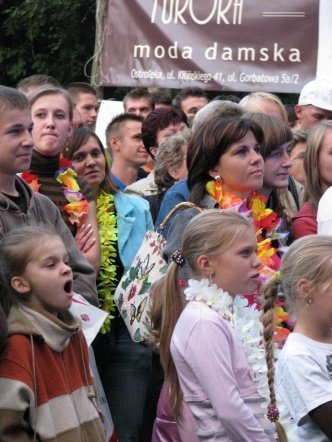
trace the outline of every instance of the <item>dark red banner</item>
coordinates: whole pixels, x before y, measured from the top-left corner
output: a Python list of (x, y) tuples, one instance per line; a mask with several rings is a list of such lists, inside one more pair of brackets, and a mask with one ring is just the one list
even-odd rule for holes
[(319, 23), (319, 1), (314, 0), (142, 0), (109, 0), (107, 26), (101, 62), (101, 82), (102, 86), (155, 87), (180, 88), (198, 86), (207, 90), (291, 92), (299, 92), (304, 84), (316, 76)]

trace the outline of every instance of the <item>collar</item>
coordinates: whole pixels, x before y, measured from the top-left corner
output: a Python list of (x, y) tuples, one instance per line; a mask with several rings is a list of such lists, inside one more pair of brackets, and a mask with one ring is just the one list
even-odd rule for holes
[(57, 155), (53, 157), (46, 156), (35, 150), (33, 150), (30, 167), (30, 170), (34, 173), (40, 176), (49, 176), (54, 177), (55, 172), (59, 169), (59, 162), (61, 156)]
[(80, 325), (77, 319), (73, 317), (69, 311), (63, 312), (57, 317), (53, 315), (41, 308), (34, 308), (28, 307), (20, 303), (16, 305), (12, 306), (8, 319), (8, 335), (18, 334), (18, 333), (27, 335), (38, 336), (44, 340), (51, 349), (57, 352), (62, 352), (67, 346), (72, 336), (78, 333), (80, 329)]

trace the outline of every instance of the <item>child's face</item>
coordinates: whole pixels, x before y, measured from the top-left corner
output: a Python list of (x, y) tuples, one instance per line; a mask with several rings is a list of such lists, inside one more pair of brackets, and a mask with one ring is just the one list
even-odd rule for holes
[(33, 142), (31, 134), (33, 124), (31, 117), (30, 109), (13, 109), (3, 111), (0, 116), (0, 174), (13, 175), (24, 171), (28, 169), (30, 165), (33, 146)]
[(69, 115), (69, 104), (64, 96), (56, 94), (44, 95), (40, 97), (32, 104), (31, 111), (34, 125), (32, 134), (34, 142), (34, 149), (46, 156), (57, 156), (62, 150), (65, 142), (72, 132), (72, 126)]
[(65, 247), (60, 238), (54, 237), (45, 237), (43, 243), (38, 245), (31, 254), (27, 266), (23, 275), (12, 279), (12, 285), (25, 299), (28, 306), (42, 308), (55, 316), (60, 312), (68, 310), (72, 302), (72, 281), (73, 283), (72, 271), (69, 265), (69, 258)]
[(257, 242), (254, 232), (250, 229), (246, 229), (233, 243), (227, 250), (213, 257), (209, 257), (210, 265), (211, 266), (209, 272), (212, 276), (213, 283), (227, 292), (232, 296), (239, 294), (249, 294), (254, 293), (257, 289), (259, 278), (259, 270), (262, 265), (256, 254)]

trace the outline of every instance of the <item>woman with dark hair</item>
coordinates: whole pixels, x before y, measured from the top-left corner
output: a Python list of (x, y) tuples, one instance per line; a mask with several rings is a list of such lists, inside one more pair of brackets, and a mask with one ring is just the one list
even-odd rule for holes
[(120, 191), (110, 178), (110, 173), (102, 143), (94, 132), (86, 127), (77, 127), (65, 145), (64, 156), (71, 160), (77, 174), (88, 182), (92, 188), (96, 199), (97, 215), (101, 248), (101, 267), (98, 278), (98, 293), (101, 307), (113, 316), (112, 323), (109, 318), (101, 333), (96, 338), (93, 344), (99, 372), (114, 422), (116, 433), (120, 441), (138, 441), (142, 424), (144, 404), (147, 391), (151, 366), (151, 350), (132, 341), (123, 320), (114, 305), (113, 296), (114, 291), (124, 272), (128, 270), (143, 240), (146, 231), (153, 228), (152, 220), (147, 202), (140, 197), (133, 195), (128, 195)]
[[(188, 179), (188, 185), (190, 192), (190, 201), (203, 208), (210, 209), (218, 207), (222, 209), (231, 209), (247, 212), (251, 204), (251, 197), (253, 192), (262, 187), (264, 172), (264, 162), (260, 151), (263, 140), (263, 133), (259, 125), (248, 119), (234, 117), (222, 119), (216, 118), (197, 128), (193, 135), (188, 147), (187, 157)], [(167, 244), (164, 250), (165, 257), (169, 256), (180, 247), (183, 232), (190, 219), (199, 212), (195, 209), (187, 209), (178, 213), (173, 220), (170, 226), (167, 238)], [(182, 270), (183, 279), (188, 279), (189, 275), (186, 264)]]
[[(272, 238), (276, 237), (281, 222), (276, 213), (266, 207), (266, 196), (257, 192), (263, 187), (264, 171), (264, 162), (261, 152), (261, 147), (264, 143), (263, 131), (259, 125), (250, 119), (242, 117), (220, 119), (215, 118), (200, 126), (194, 132), (187, 153), (188, 181), (191, 202), (204, 209), (217, 209), (235, 211), (247, 217), (251, 223), (256, 234), (258, 244), (257, 254), (262, 263), (259, 270), (261, 281), (273, 275), (280, 262), (276, 247), (272, 247)], [(168, 234), (164, 254), (167, 259), (172, 260), (181, 248), (183, 232), (193, 217), (198, 213), (198, 209), (186, 209), (176, 215), (171, 224)], [(183, 262), (179, 271), (179, 283), (182, 287), (188, 285), (188, 280), (195, 276), (188, 262)], [(159, 409), (168, 402), (166, 393), (159, 402)], [(246, 296), (250, 303), (256, 298), (254, 294)], [(156, 420), (156, 429), (160, 421)]]

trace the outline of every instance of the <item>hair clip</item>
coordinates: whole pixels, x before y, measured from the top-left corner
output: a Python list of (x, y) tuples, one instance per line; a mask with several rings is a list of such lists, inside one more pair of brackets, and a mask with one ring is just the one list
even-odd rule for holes
[(279, 417), (279, 411), (275, 404), (270, 403), (267, 408), (267, 412), (266, 416), (270, 422), (274, 423), (274, 422), (278, 421)]
[(185, 261), (182, 250), (180, 248), (172, 253), (170, 257), (171, 261), (175, 263), (179, 268), (182, 268), (184, 266), (185, 262)]

